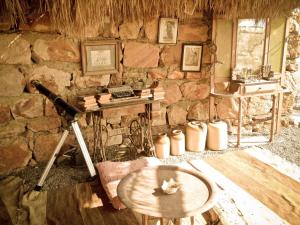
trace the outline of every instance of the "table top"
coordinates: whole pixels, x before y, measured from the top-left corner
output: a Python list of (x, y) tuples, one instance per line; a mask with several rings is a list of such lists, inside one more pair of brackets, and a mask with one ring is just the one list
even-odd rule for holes
[[(170, 218), (180, 218), (192, 216), (198, 213), (202, 213), (212, 208), (216, 200), (216, 184), (200, 173), (195, 171), (185, 169), (177, 166), (167, 165), (160, 165), (162, 166), (150, 167), (146, 167), (139, 170), (128, 175), (120, 181), (117, 190), (118, 196), (123, 203), (129, 208), (139, 213), (155, 217)], [(168, 180), (171, 178), (182, 185), (175, 194), (164, 194), (160, 187), (164, 180)]]

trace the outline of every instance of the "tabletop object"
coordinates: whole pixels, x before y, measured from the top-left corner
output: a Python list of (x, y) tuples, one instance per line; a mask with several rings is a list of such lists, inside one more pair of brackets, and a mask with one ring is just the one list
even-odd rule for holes
[[(130, 174), (123, 178), (119, 184), (117, 190), (118, 195), (121, 201), (129, 208), (144, 215), (162, 218), (175, 218), (192, 217), (198, 213), (202, 213), (212, 208), (216, 200), (216, 188), (215, 183), (211, 181), (201, 173), (176, 166), (168, 165), (160, 165), (162, 166), (150, 167), (146, 167), (136, 172)], [(169, 180), (172, 178), (181, 185), (177, 192), (170, 195), (166, 194), (161, 190), (161, 186), (164, 180)]]

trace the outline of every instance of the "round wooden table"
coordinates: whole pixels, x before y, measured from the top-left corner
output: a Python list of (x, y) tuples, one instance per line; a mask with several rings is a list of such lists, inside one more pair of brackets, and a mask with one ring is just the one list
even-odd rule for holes
[[(143, 224), (147, 224), (147, 217), (150, 216), (162, 218), (175, 219), (176, 223), (180, 225), (180, 218), (189, 217), (194, 218), (192, 217), (198, 213), (202, 213), (210, 209), (214, 205), (216, 198), (216, 184), (202, 174), (195, 171), (184, 169), (178, 166), (166, 165), (160, 165), (162, 166), (150, 167), (146, 167), (139, 170), (128, 175), (121, 180), (117, 188), (118, 197), (127, 207), (143, 215)], [(175, 194), (165, 194), (160, 188), (164, 180), (169, 180), (172, 178), (181, 184), (181, 186)]]

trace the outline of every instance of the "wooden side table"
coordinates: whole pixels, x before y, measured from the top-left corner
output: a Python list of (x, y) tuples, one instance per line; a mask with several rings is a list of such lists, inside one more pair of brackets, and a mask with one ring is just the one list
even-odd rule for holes
[[(194, 215), (198, 213), (202, 214), (212, 208), (216, 201), (216, 184), (200, 173), (195, 171), (188, 170), (177, 166), (165, 165), (153, 167), (146, 167), (136, 172), (130, 174), (121, 180), (117, 188), (118, 197), (127, 207), (143, 215), (143, 225), (147, 225), (149, 216), (161, 218), (160, 220), (162, 224), (164, 219), (174, 219), (176, 224), (181, 225), (181, 218), (190, 217), (193, 224)], [(164, 180), (169, 180), (171, 177), (182, 185), (175, 194), (164, 194), (160, 187)]]

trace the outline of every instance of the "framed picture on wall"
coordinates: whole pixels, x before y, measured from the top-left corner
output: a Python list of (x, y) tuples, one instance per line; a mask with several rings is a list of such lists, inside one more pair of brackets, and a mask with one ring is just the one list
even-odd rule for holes
[(192, 72), (201, 71), (202, 51), (203, 46), (200, 44), (183, 44), (182, 50), (181, 65), (181, 70), (183, 71), (187, 71)]
[(159, 38), (158, 36), (159, 43), (168, 44), (176, 44), (177, 42), (178, 24), (178, 19), (168, 18), (160, 18), (159, 23)]
[(119, 69), (119, 44), (117, 41), (105, 40), (99, 41), (88, 41), (82, 42), (81, 46), (82, 60), (82, 65), (84, 75), (89, 75), (108, 74), (117, 73)]

